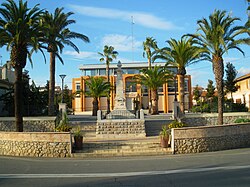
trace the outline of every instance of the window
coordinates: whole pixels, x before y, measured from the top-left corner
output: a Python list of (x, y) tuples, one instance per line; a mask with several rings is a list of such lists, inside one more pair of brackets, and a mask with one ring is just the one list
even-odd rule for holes
[(80, 91), (81, 90), (81, 86), (80, 83), (76, 83), (76, 91)]
[(177, 82), (172, 81), (168, 81), (168, 92), (175, 92), (175, 88), (176, 88), (176, 92), (178, 92), (178, 87)]
[(163, 86), (162, 86), (158, 88), (158, 93), (161, 92), (163, 92)]
[(94, 76), (98, 75), (96, 68), (95, 70), (85, 70), (85, 76)]
[(189, 80), (185, 79), (184, 84), (184, 91), (187, 92), (188, 92), (188, 81)]
[(142, 85), (141, 90), (142, 88), (142, 92), (144, 96), (148, 95), (148, 87), (144, 85)]
[(106, 75), (106, 69), (100, 69), (99, 71), (99, 75)]
[(80, 83), (76, 83), (76, 88), (75, 86), (76, 90), (75, 88), (76, 92), (76, 97), (80, 97), (81, 85)]
[(126, 84), (126, 92), (136, 92), (137, 90), (136, 89), (136, 85), (129, 81), (127, 81)]

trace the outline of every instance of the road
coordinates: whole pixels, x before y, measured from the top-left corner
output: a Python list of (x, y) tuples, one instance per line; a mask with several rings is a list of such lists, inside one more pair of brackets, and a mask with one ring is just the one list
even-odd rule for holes
[(28, 158), (6, 157), (0, 157), (0, 187), (29, 186), (41, 187), (48, 186), (60, 186), (64, 187), (73, 186), (95, 186), (110, 187), (123, 186), (135, 187), (160, 186), (164, 187), (199, 186), (205, 187), (212, 186), (225, 186), (246, 187), (250, 186), (250, 148), (216, 152), (184, 155), (167, 155), (163, 157), (136, 157), (82, 160), (78, 159), (62, 159), (40, 158)]

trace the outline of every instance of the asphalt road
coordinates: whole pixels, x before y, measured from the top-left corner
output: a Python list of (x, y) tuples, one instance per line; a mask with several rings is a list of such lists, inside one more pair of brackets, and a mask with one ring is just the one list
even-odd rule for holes
[(158, 186), (177, 187), (181, 186), (190, 187), (188, 186), (196, 187), (217, 186), (250, 187), (250, 148), (245, 149), (239, 149), (208, 153), (181, 155), (167, 155), (163, 157), (139, 157), (84, 160), (74, 159), (25, 158), (7, 157), (0, 157), (0, 187), (25, 186), (33, 186), (37, 187), (42, 186), (60, 186), (64, 187), (73, 186), (90, 186), (113, 187), (120, 186), (137, 187)]

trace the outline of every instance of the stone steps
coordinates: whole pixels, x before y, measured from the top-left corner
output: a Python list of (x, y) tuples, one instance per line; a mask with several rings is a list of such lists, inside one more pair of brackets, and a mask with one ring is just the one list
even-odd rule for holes
[(161, 148), (158, 136), (153, 138), (136, 139), (132, 140), (112, 140), (106, 141), (102, 140), (96, 141), (84, 141), (82, 150), (76, 150), (72, 155), (72, 157), (79, 158), (103, 157), (120, 156), (145, 156), (162, 155), (171, 154), (171, 148)]

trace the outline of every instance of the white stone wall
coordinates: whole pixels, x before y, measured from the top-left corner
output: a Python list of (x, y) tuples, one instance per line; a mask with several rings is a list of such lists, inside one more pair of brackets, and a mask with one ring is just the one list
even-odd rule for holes
[[(55, 130), (55, 123), (56, 117), (24, 117), (23, 120), (23, 128), (24, 132), (54, 132)], [(0, 120), (0, 131), (15, 131), (15, 118), (13, 117), (1, 117)]]
[(31, 133), (19, 132), (0, 132), (0, 155), (15, 156), (41, 157), (70, 157), (72, 152), (71, 133), (44, 133), (46, 132), (40, 133), (36, 132)]
[(222, 150), (237, 148), (246, 147), (250, 147), (250, 123), (246, 124), (238, 124), (228, 125), (214, 126), (198, 127), (176, 128), (172, 129), (172, 138), (171, 142), (172, 152), (176, 154), (194, 153), (203, 152), (215, 151)]

